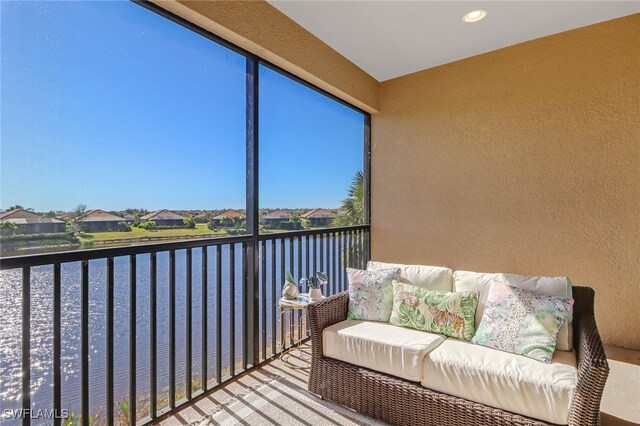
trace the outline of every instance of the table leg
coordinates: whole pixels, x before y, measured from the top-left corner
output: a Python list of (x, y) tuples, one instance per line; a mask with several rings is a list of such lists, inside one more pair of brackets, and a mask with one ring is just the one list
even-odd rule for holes
[(280, 312), (280, 344), (280, 351), (281, 355), (284, 352), (286, 344), (285, 337), (285, 328), (286, 324), (285, 315), (285, 308), (280, 307)]

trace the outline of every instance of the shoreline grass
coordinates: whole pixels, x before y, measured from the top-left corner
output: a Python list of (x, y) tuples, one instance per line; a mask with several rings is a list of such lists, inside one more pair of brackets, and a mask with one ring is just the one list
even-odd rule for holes
[(226, 235), (226, 231), (222, 230), (211, 230), (207, 228), (206, 224), (197, 224), (195, 228), (172, 228), (149, 230), (133, 227), (131, 231), (123, 232), (118, 231), (98, 232), (85, 232), (76, 234), (82, 242), (90, 241), (94, 243), (134, 240), (160, 239), (201, 236), (204, 237), (218, 235)]

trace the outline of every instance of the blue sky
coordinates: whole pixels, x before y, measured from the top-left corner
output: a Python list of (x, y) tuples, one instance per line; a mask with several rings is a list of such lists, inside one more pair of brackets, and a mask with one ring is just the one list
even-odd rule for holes
[[(88, 2), (1, 2), (1, 58), (0, 209), (19, 204), (39, 210), (69, 210), (82, 202), (90, 207), (117, 210), (129, 207), (186, 209), (245, 208), (245, 58), (195, 34), (135, 4), (124, 1)], [(344, 197), (354, 173), (363, 167), (363, 115), (261, 66), (260, 73), (260, 207), (337, 207)]]

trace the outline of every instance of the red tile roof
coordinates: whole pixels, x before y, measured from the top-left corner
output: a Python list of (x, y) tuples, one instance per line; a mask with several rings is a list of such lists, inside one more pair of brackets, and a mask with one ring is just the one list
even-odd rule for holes
[(95, 209), (86, 213), (79, 218), (79, 221), (91, 222), (98, 221), (122, 221), (124, 218), (115, 215), (104, 211), (100, 209)]
[(326, 209), (318, 208), (308, 212), (301, 216), (304, 218), (333, 218), (335, 215), (330, 211)]
[(244, 218), (245, 214), (236, 210), (230, 209), (228, 209), (214, 217), (212, 218), (215, 219), (221, 219), (224, 217), (239, 217)]
[(145, 220), (183, 220), (184, 217), (174, 212), (170, 211), (166, 209), (161, 209), (163, 210), (158, 210), (150, 213), (141, 217), (140, 219)]
[(17, 224), (22, 223), (22, 224), (29, 223), (65, 223), (62, 221), (54, 218), (46, 217), (37, 214), (23, 209), (14, 209), (6, 212), (0, 213), (0, 221), (5, 221), (12, 222)]
[(262, 217), (265, 219), (287, 219), (291, 217), (291, 213), (283, 210), (276, 210)]

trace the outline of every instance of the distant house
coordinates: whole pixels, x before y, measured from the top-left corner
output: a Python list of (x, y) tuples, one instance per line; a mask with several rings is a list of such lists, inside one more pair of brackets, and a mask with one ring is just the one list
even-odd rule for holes
[(302, 215), (303, 218), (307, 220), (310, 226), (315, 227), (330, 226), (335, 216), (330, 210), (318, 208), (308, 212)]
[(45, 217), (29, 211), (20, 208), (9, 211), (0, 214), (0, 222), (9, 222), (15, 224), (17, 228), (16, 231), (17, 234), (32, 234), (55, 233), (61, 233), (66, 231), (66, 222), (53, 218)]
[(265, 226), (273, 228), (279, 227), (281, 223), (289, 221), (291, 217), (291, 213), (283, 210), (276, 210), (262, 217)]
[(184, 221), (184, 217), (174, 212), (170, 211), (166, 209), (155, 211), (141, 217), (139, 218), (143, 222), (150, 221), (154, 221), (158, 227), (180, 227), (185, 226)]
[(88, 212), (81, 216), (78, 220), (81, 231), (94, 232), (117, 230), (120, 222), (126, 221), (123, 217), (117, 216), (99, 209), (95, 209)]
[(229, 218), (234, 219), (235, 222), (232, 226), (240, 225), (238, 223), (246, 218), (245, 214), (237, 210), (232, 209), (228, 209), (217, 215), (211, 219), (215, 227), (216, 226), (223, 226), (224, 218)]
[(133, 214), (125, 212), (120, 212), (120, 216), (124, 219), (125, 222), (129, 223), (129, 224), (134, 222), (135, 221), (135, 217)]

